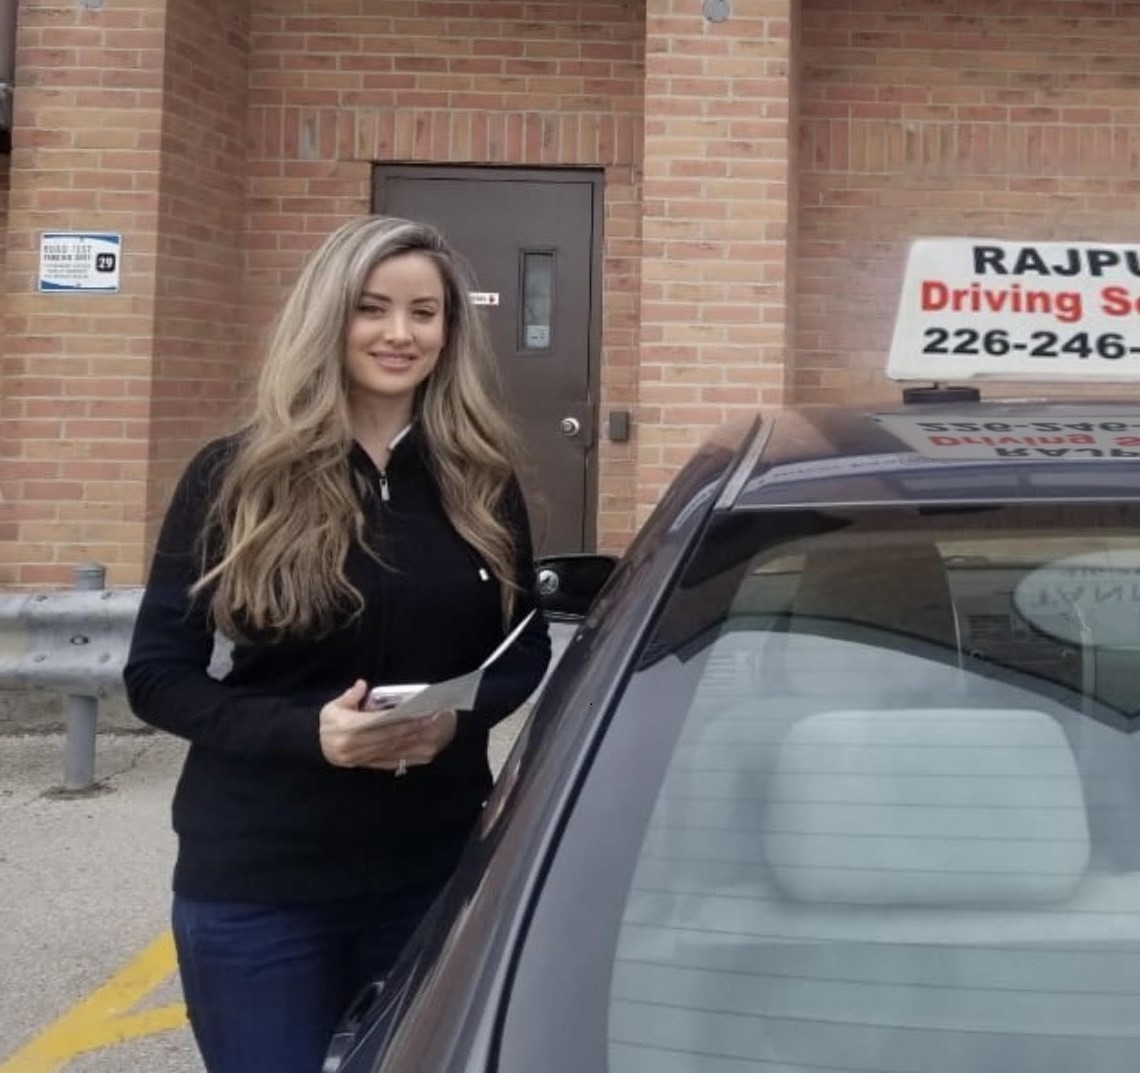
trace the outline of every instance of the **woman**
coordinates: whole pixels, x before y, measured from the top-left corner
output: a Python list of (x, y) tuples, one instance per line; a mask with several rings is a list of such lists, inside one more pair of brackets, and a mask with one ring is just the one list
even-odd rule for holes
[[(551, 646), (541, 612), (485, 675), (473, 712), (446, 711), (409, 723), (370, 729), (360, 707), (368, 686), (436, 681), (475, 669), (535, 604), (529, 523), (514, 469), (511, 434), (489, 388), (491, 356), (453, 255), (437, 232), (422, 223), (367, 217), (338, 229), (310, 259), (279, 315), (261, 374), (253, 416), (237, 434), (209, 445), (192, 461), (175, 492), (160, 534), (124, 677), (133, 709), (142, 719), (191, 742), (172, 808), (179, 849), (174, 875), (173, 923), (184, 993), (196, 1039), (210, 1073), (317, 1073), (337, 1019), (361, 985), (384, 974), (452, 870), (491, 784), (486, 755), (488, 729), (527, 699), (545, 671)], [(235, 641), (231, 670), (222, 682), (207, 675), (215, 628)]]

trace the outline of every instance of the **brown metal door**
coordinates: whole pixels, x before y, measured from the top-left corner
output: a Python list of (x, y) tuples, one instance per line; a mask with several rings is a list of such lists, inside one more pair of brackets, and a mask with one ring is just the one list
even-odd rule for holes
[(595, 173), (389, 166), (375, 169), (374, 212), (423, 220), (438, 226), (470, 265), (476, 281), (475, 298), (485, 316), (500, 365), (502, 379), (523, 435), (527, 466), (522, 475), (538, 549), (546, 553), (590, 550), (595, 541), (595, 370), (598, 334), (597, 284), (601, 178)]

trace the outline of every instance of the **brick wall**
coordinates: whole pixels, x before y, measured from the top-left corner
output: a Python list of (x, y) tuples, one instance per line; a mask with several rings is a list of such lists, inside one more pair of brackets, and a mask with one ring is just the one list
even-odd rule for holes
[[(371, 162), (603, 167), (606, 177), (601, 406), (631, 407), (636, 400), (640, 127), (644, 30), (642, 0), (596, 0), (588, 5), (572, 0), (404, 0), (388, 3), (305, 0), (290, 5), (253, 0), (251, 30), (249, 203), (247, 274), (251, 331), (258, 333), (296, 273), (301, 257), (338, 223), (370, 210)], [(610, 548), (624, 544), (632, 525), (634, 496), (632, 446), (601, 442), (600, 545)]]
[[(74, 564), (91, 558), (109, 565), (109, 584), (137, 583), (174, 476), (195, 446), (230, 423), (234, 391), (249, 363), (244, 347), (241, 299), (248, 19), (230, 0), (143, 0), (86, 10), (33, 1), (22, 4), (16, 66), (20, 73), (7, 234), (10, 247), (5, 282), (2, 416), (6, 435), (0, 446), (0, 485), (15, 521), (14, 539), (0, 546), (0, 583), (33, 585), (69, 582)], [(123, 235), (122, 287), (118, 295), (37, 294), (38, 234), (43, 229), (112, 231)]]
[(883, 376), (907, 240), (920, 234), (1140, 242), (1140, 6), (1130, 3), (1048, 0), (960, 0), (952, 6), (937, 0), (802, 0), (803, 60), (797, 322), (796, 397), (805, 401), (884, 400), (898, 394)]
[(247, 12), (232, 0), (170, 0), (167, 14), (158, 210), (157, 273), (150, 417), (150, 463), (147, 482), (149, 537), (153, 536), (173, 482), (189, 455), (203, 441), (232, 427), (235, 407), (253, 364), (244, 331), (243, 287), (246, 123), (249, 31)]
[(791, 0), (763, 0), (735, 5), (730, 19), (719, 24), (705, 21), (700, 5), (684, 0), (648, 0), (645, 90), (645, 158), (642, 285), (640, 308), (641, 353), (638, 476), (638, 520), (647, 515), (680, 465), (712, 430), (736, 414), (753, 413), (757, 404), (784, 400), (789, 324), (786, 287), (789, 273), (791, 130), (789, 119), (793, 58)]
[[(598, 167), (606, 172), (602, 409), (634, 408), (639, 420), (632, 444), (601, 443), (600, 545), (619, 549), (695, 443), (720, 421), (759, 402), (881, 400), (895, 395), (882, 374), (907, 239), (926, 233), (1140, 241), (1140, 98), (1140, 11), (1108, 0), (959, 0), (749, 0), (716, 25), (690, 0), (397, 0), (380, 6), (368, 0), (125, 0), (100, 7), (22, 0), (17, 62), (21, 77), (0, 290), (0, 485), (9, 525), (0, 544), (0, 585), (68, 582), (72, 563), (94, 557), (112, 565), (112, 584), (136, 580), (153, 518), (190, 447), (231, 423), (235, 395), (254, 362), (257, 339), (305, 256), (336, 224), (369, 210), (372, 162)], [(38, 232), (46, 228), (120, 230), (125, 236), (122, 294), (112, 297), (35, 295)]]
[[(127, 580), (121, 566), (139, 556), (148, 428), (145, 413), (149, 387), (154, 308), (153, 293), (164, 11), (158, 0), (126, 0), (100, 11), (40, 0), (22, 0), (17, 43), (18, 78), (8, 217), (8, 246), (0, 330), (6, 342), (0, 359), (0, 489), (16, 539), (0, 542), (0, 584), (38, 585), (70, 582), (73, 564), (92, 558), (109, 564), (111, 584)], [(120, 295), (37, 295), (38, 235), (42, 229), (114, 231), (126, 236)]]

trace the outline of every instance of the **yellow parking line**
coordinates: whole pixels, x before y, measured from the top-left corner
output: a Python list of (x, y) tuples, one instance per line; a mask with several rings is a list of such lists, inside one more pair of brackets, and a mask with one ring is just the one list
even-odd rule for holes
[(187, 1024), (184, 1006), (180, 1003), (135, 1013), (131, 1009), (172, 976), (176, 969), (173, 937), (168, 930), (89, 996), (67, 1012), (19, 1052), (0, 1065), (0, 1073), (54, 1073), (79, 1054), (144, 1036), (180, 1028)]

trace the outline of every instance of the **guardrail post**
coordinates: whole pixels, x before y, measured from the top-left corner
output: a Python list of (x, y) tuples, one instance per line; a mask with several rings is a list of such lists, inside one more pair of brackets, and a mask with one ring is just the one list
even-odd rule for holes
[[(94, 781), (94, 772), (98, 700), (97, 696), (69, 694), (66, 699), (67, 732), (65, 745), (63, 790), (78, 791), (88, 789)], [(77, 565), (74, 571), (74, 589), (84, 591), (98, 591), (105, 588), (106, 568), (100, 563), (88, 562)], [(73, 638), (73, 643), (80, 644), (86, 643), (87, 639)]]

